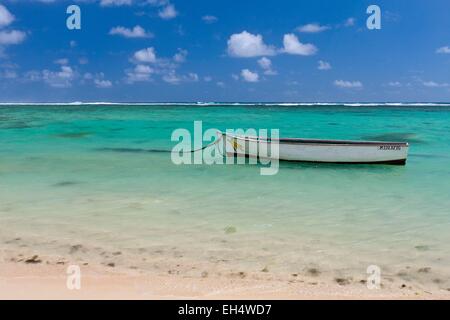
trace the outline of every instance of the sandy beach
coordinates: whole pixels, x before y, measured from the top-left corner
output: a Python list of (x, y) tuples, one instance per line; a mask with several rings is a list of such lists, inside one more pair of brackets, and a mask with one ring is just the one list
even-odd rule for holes
[(129, 270), (117, 269), (111, 266), (90, 265), (85, 262), (80, 266), (81, 274), (80, 289), (67, 289), (67, 268), (72, 264), (63, 257), (31, 255), (15, 261), (7, 260), (3, 252), (0, 268), (0, 299), (56, 299), (60, 300), (71, 299), (228, 299), (385, 299), (450, 299), (450, 291), (438, 290), (432, 292), (416, 287), (388, 284), (382, 284), (382, 288), (377, 290), (369, 290), (364, 283), (329, 283), (319, 277), (312, 281), (310, 276), (298, 275), (289, 280), (282, 280), (275, 277), (258, 275), (235, 275), (209, 276), (204, 274), (199, 277), (192, 277), (179, 274), (154, 274), (137, 270)]

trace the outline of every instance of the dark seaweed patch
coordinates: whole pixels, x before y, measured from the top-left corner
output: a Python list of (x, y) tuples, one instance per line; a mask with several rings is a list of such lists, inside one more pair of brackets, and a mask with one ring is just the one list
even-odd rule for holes
[(431, 267), (422, 267), (424, 268), (419, 268), (418, 271), (418, 273), (429, 273), (431, 271)]
[(307, 271), (308, 275), (312, 276), (316, 276), (320, 275), (321, 272), (316, 268), (309, 268)]
[(61, 138), (75, 139), (84, 138), (89, 136), (93, 134), (89, 132), (72, 132), (70, 133), (65, 133), (57, 134), (54, 136)]
[(58, 187), (72, 186), (73, 185), (79, 184), (79, 182), (73, 181), (63, 181), (53, 184), (53, 186)]
[(430, 249), (428, 245), (418, 245), (414, 247), (416, 248), (415, 249), (419, 251), (428, 251)]
[(236, 233), (237, 231), (236, 227), (232, 226), (226, 226), (228, 227), (224, 228), (225, 233), (228, 234)]
[(349, 285), (351, 283), (351, 279), (349, 278), (341, 278), (339, 277), (334, 279), (338, 284), (342, 286), (345, 285)]
[(34, 256), (30, 258), (25, 260), (25, 263), (30, 264), (37, 264), (42, 262), (41, 258), (40, 260), (38, 256), (39, 255), (34, 255)]
[(439, 279), (440, 278), (436, 278), (432, 280), (433, 282), (434, 283), (439, 284), (443, 283), (443, 280)]
[(153, 149), (133, 148), (98, 148), (95, 150), (100, 151), (105, 151), (121, 153), (171, 153), (171, 151), (169, 150)]
[(8, 125), (2, 126), (0, 128), (3, 129), (26, 129), (36, 127), (26, 122), (16, 122)]
[(75, 244), (77, 245), (72, 245), (69, 250), (69, 254), (73, 254), (81, 250), (82, 251), (86, 251), (82, 245), (80, 244)]

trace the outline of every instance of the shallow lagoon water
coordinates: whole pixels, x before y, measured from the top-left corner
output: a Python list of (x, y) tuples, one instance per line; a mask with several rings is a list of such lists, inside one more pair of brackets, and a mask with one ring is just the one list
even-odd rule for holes
[[(280, 277), (314, 268), (327, 278), (350, 277), (355, 280), (367, 278), (366, 269), (369, 265), (380, 265), (383, 275), (396, 281), (409, 281), (426, 288), (449, 288), (450, 273), (450, 107), (445, 105), (409, 106), (366, 105), (354, 106), (332, 105), (318, 106), (244, 105), (31, 105), (0, 106), (0, 240), (8, 242), (20, 236), (26, 247), (58, 254), (68, 254), (72, 245), (82, 244), (85, 251), (76, 253), (87, 259), (106, 262), (113, 259), (118, 266), (138, 268), (155, 272), (165, 272), (176, 263), (186, 266), (184, 273), (194, 275), (203, 270), (213, 273), (242, 272), (251, 273), (263, 270)], [(272, 176), (260, 176), (259, 166), (243, 165), (173, 165), (169, 153), (146, 151), (169, 150), (175, 145), (169, 138), (175, 128), (192, 129), (194, 120), (203, 120), (203, 128), (278, 128), (282, 137), (338, 139), (405, 140), (411, 144), (407, 166), (280, 163), (279, 174)], [(104, 254), (120, 250), (122, 258)]]

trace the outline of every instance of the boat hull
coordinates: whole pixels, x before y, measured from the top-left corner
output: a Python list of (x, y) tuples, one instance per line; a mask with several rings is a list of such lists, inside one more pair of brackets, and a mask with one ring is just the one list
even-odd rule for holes
[[(227, 156), (238, 156), (256, 158), (267, 158), (288, 161), (330, 163), (365, 164), (382, 164), (405, 165), (409, 147), (408, 143), (398, 142), (362, 141), (332, 140), (288, 139), (263, 139), (256, 137), (245, 137), (236, 135), (232, 135), (223, 133), (223, 137), (225, 142), (225, 148)], [(278, 157), (270, 152), (274, 147), (278, 143)]]

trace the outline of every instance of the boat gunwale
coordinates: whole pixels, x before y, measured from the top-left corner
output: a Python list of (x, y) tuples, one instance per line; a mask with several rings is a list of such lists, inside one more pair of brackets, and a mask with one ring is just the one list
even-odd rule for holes
[(317, 145), (323, 145), (330, 146), (334, 145), (339, 146), (381, 146), (388, 145), (392, 146), (409, 147), (409, 143), (405, 142), (374, 141), (366, 141), (344, 140), (313, 139), (293, 138), (282, 138), (276, 139), (268, 138), (264, 138), (249, 136), (243, 136), (228, 134), (222, 131), (221, 134), (227, 136), (242, 140), (270, 143), (272, 141), (279, 141), (280, 144), (294, 144)]

